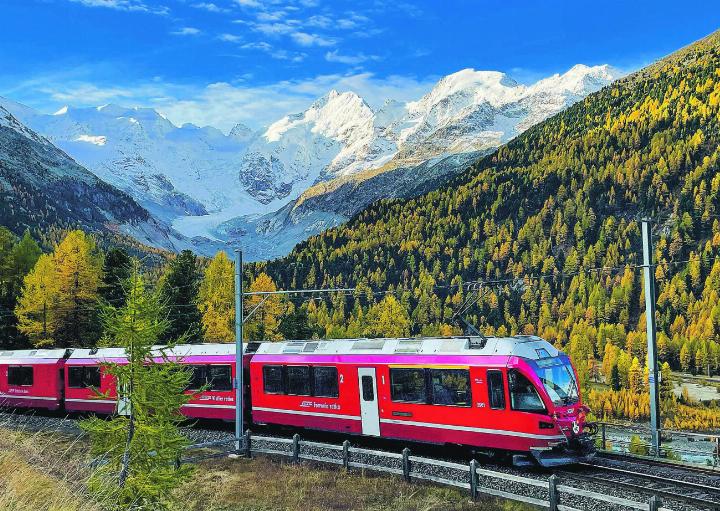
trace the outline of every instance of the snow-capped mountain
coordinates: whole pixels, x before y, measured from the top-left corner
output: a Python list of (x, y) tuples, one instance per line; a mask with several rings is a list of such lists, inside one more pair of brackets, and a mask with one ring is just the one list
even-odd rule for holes
[[(249, 258), (263, 259), (285, 255), (298, 241), (343, 222), (375, 201), (384, 198), (407, 198), (429, 191), (469, 165), (473, 160), (505, 143), (535, 124), (559, 112), (620, 77), (620, 73), (607, 65), (592, 67), (577, 65), (565, 73), (553, 75), (529, 86), (519, 84), (503, 73), (465, 69), (441, 79), (432, 90), (417, 101), (404, 103), (388, 100), (370, 117), (369, 108), (356, 94), (332, 92), (320, 101), (324, 106), (333, 101), (352, 105), (354, 129), (353, 135), (329, 162), (318, 161), (316, 169), (319, 181), (286, 206), (272, 213), (261, 215), (245, 215), (222, 223), (214, 231), (222, 238), (243, 239)], [(275, 128), (302, 126), (305, 134), (315, 135), (327, 121), (318, 122), (318, 112), (287, 117), (271, 127), (265, 135), (281, 145), (288, 130)], [(305, 170), (313, 165), (300, 164)]]
[(102, 181), (95, 175), (76, 163), (73, 159), (22, 123), (4, 108), (0, 106), (0, 224), (19, 234), (28, 228), (72, 227), (79, 226), (96, 233), (129, 235), (147, 244), (170, 250), (186, 249), (189, 243), (135, 202), (129, 195)]
[(331, 91), (301, 113), (285, 116), (259, 133), (239, 124), (227, 135), (212, 127), (201, 128), (188, 124), (178, 127), (154, 110), (107, 105), (95, 108), (64, 108), (52, 115), (41, 114), (21, 105), (0, 98), (0, 104), (104, 180), (131, 194), (144, 207), (196, 242), (199, 251), (210, 253), (221, 243), (234, 242), (253, 250), (250, 257), (260, 259), (282, 255), (304, 238), (341, 221), (378, 198), (409, 196), (436, 184), (480, 154), (501, 145), (534, 124), (558, 112), (620, 76), (610, 66), (576, 66), (562, 75), (554, 75), (529, 86), (519, 84), (503, 73), (466, 69), (442, 78), (430, 92), (416, 101), (401, 103), (389, 100), (375, 109), (354, 92)]

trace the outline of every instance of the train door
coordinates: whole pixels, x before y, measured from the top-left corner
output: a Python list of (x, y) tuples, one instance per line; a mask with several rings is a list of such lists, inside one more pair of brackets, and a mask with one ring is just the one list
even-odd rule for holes
[(358, 368), (362, 427), (362, 434), (372, 436), (380, 436), (380, 428), (376, 378), (376, 372), (375, 368)]
[(64, 404), (65, 396), (65, 385), (64, 368), (60, 368), (59, 371), (58, 394), (60, 405)]

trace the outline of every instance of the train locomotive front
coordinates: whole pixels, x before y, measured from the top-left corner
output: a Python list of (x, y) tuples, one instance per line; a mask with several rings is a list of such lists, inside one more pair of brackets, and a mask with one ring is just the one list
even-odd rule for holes
[(508, 364), (508, 384), (512, 410), (526, 412), (526, 419), (531, 429), (535, 423), (539, 436), (544, 432), (555, 431), (560, 433), (559, 438), (555, 440), (546, 440), (528, 448), (529, 456), (515, 455), (513, 459), (516, 465), (535, 463), (547, 467), (570, 464), (591, 459), (595, 454), (595, 445), (593, 436), (596, 432), (596, 424), (587, 421), (588, 408), (582, 404), (577, 374), (568, 356), (558, 351), (551, 356), (549, 348), (535, 348), (538, 358), (512, 357)]

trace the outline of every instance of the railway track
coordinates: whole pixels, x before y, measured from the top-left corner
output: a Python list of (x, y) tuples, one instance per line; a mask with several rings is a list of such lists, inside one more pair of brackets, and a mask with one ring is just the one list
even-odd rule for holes
[(616, 461), (625, 464), (634, 464), (646, 466), (660, 467), (664, 469), (678, 469), (705, 477), (717, 478), (720, 486), (720, 467), (705, 467), (698, 465), (691, 465), (686, 463), (664, 459), (660, 459), (644, 456), (643, 457), (612, 452), (600, 452), (595, 459), (595, 464), (601, 464), (612, 463)]
[[(653, 466), (654, 470), (648, 472), (648, 466), (634, 460), (627, 463), (619, 460), (618, 464), (625, 467), (610, 466), (599, 463), (581, 463), (575, 466), (556, 470), (555, 473), (563, 480), (584, 480), (600, 485), (624, 488), (652, 496), (656, 495), (670, 501), (687, 503), (697, 509), (720, 510), (720, 476), (714, 471), (704, 471), (700, 468), (692, 467), (677, 467), (659, 462), (647, 464)], [(699, 474), (703, 474), (702, 482), (698, 482)], [(690, 480), (687, 475), (693, 475), (695, 480)]]

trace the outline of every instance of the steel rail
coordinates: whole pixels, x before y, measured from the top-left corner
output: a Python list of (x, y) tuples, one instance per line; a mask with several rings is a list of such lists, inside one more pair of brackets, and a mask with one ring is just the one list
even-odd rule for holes
[(680, 486), (687, 486), (717, 494), (720, 496), (720, 488), (690, 481), (669, 478), (653, 474), (647, 474), (617, 467), (611, 467), (589, 463), (579, 463), (578, 465), (624, 474), (631, 476), (654, 480), (665, 483), (669, 483), (676, 484)]
[(607, 458), (613, 460), (618, 460), (622, 462), (656, 466), (665, 468), (680, 469), (700, 474), (712, 476), (720, 478), (720, 468), (705, 467), (678, 461), (658, 459), (645, 456), (635, 455), (624, 453), (608, 452), (598, 452), (597, 459)]
[[(696, 489), (696, 483), (686, 481), (670, 479), (651, 474), (647, 474), (609, 467), (587, 464), (590, 467), (612, 473), (620, 473), (628, 477), (634, 477), (641, 481), (635, 482), (615, 477), (603, 477), (599, 474), (592, 474), (563, 469), (554, 471), (562, 478), (583, 480), (610, 486), (618, 486), (630, 489), (649, 496), (655, 495), (674, 500), (692, 504), (702, 509), (709, 509), (720, 510), (720, 502), (708, 501), (707, 496), (690, 495), (682, 492), (682, 487)], [(649, 486), (647, 481), (671, 484), (671, 488), (665, 487)], [(711, 490), (709, 494), (716, 493), (720, 496), (720, 490), (710, 486), (698, 485), (704, 489)]]

